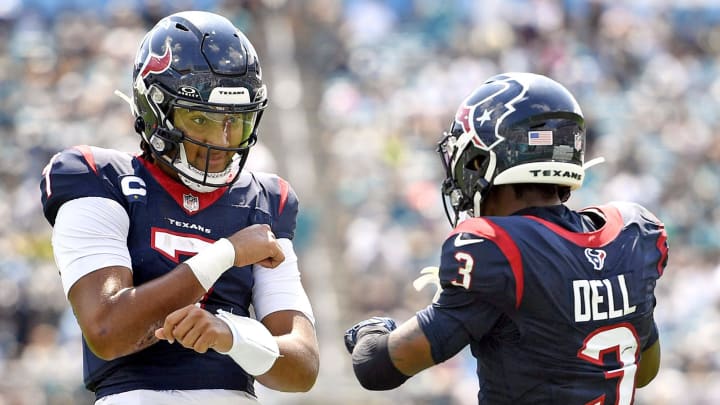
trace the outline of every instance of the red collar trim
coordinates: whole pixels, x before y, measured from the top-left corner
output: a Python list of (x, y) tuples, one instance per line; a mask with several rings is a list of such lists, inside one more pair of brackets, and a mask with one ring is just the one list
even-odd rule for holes
[(610, 243), (617, 237), (624, 227), (624, 221), (621, 213), (617, 208), (609, 205), (593, 207), (605, 216), (606, 222), (601, 228), (595, 231), (587, 233), (576, 233), (567, 230), (558, 225), (534, 216), (526, 216), (526, 217), (542, 224), (564, 238), (580, 246), (592, 248), (600, 248)]
[(155, 164), (147, 161), (141, 157), (137, 157), (158, 183), (188, 215), (194, 215), (208, 207), (217, 201), (226, 191), (228, 187), (222, 187), (207, 193), (202, 193), (192, 190), (176, 179), (170, 176)]

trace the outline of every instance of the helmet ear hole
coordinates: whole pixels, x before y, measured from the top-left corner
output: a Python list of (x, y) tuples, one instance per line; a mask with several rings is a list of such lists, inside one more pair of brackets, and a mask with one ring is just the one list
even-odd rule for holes
[(480, 155), (469, 161), (466, 165), (466, 169), (472, 170), (478, 172), (482, 171), (483, 164), (485, 160), (486, 156)]

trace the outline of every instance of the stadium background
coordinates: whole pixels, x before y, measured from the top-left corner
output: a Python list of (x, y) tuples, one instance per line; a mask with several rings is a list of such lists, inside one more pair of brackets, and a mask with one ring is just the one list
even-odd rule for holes
[(321, 372), (315, 388), (308, 394), (279, 394), (259, 389), (265, 404), (473, 404), (477, 387), (473, 360), (466, 351), (440, 366), (424, 372), (393, 392), (364, 392), (355, 381), (340, 338), (346, 326), (383, 311), (403, 321), (431, 300), (432, 291), (415, 292), (410, 284), (423, 266), (436, 264), (441, 242), (448, 231), (438, 191), (442, 170), (433, 148), (463, 97), (483, 79), (500, 71), (529, 70), (557, 78), (576, 94), (590, 124), (588, 159), (603, 155), (608, 161), (590, 172), (583, 187), (568, 202), (572, 207), (618, 199), (636, 200), (656, 212), (667, 224), (671, 246), (670, 263), (657, 288), (657, 321), (661, 330), (663, 355), (660, 373), (652, 385), (636, 393), (637, 404), (720, 404), (720, 113), (720, 5), (712, 1), (463, 0), (443, 2), (428, 0), (257, 0), (235, 1), (207, 0), (3, 0), (0, 5), (0, 284), (0, 404), (89, 404), (92, 397), (81, 388), (81, 355), (78, 329), (62, 291), (49, 244), (50, 229), (41, 214), (38, 185), (42, 165), (62, 147), (84, 143), (133, 151), (139, 150), (128, 107), (112, 90), (129, 91), (134, 53), (143, 33), (162, 16), (183, 9), (206, 9), (223, 13), (243, 29), (259, 51), (272, 100), (261, 125), (261, 141), (251, 154), (251, 167), (277, 172), (293, 184), (302, 202), (296, 242), (306, 285), (314, 305), (321, 350)]

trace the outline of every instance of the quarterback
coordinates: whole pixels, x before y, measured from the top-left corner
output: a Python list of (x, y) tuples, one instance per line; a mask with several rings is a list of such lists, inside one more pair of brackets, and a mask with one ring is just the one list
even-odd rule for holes
[(268, 101), (257, 54), (248, 39), (224, 17), (206, 12), (181, 12), (164, 18), (143, 38), (134, 63), (132, 108), (142, 153), (132, 154), (91, 146), (74, 146), (54, 156), (43, 173), (41, 185), (44, 214), (53, 228), (52, 243), (63, 286), (83, 334), (85, 387), (95, 393), (98, 404), (219, 404), (256, 403), (254, 380), (279, 391), (307, 391), (313, 386), (318, 372), (319, 357), (311, 305), (301, 283), (298, 262), (293, 247), (298, 199), (288, 182), (274, 174), (243, 170), (250, 149), (257, 141), (257, 128)]

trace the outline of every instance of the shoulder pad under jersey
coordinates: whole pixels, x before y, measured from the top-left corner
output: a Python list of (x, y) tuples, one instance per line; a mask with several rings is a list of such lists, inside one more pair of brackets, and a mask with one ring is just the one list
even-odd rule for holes
[(121, 192), (116, 188), (117, 178), (122, 174), (131, 172), (133, 156), (127, 153), (84, 145), (69, 148), (53, 156), (48, 164), (44, 169), (40, 186), (42, 195), (41, 199), (45, 216), (52, 226), (54, 223), (56, 214), (60, 206), (67, 201), (78, 198), (87, 197), (102, 197), (114, 199), (123, 203)]

